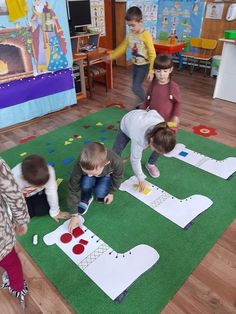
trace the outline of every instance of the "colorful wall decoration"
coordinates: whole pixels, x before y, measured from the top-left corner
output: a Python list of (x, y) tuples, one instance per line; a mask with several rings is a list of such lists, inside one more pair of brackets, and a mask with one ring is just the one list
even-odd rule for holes
[(160, 0), (158, 7), (157, 30), (157, 37), (161, 39), (164, 38), (168, 38), (171, 32), (174, 32), (180, 41), (183, 37), (190, 36), (199, 37), (201, 33), (201, 28), (204, 10), (205, 8), (205, 3), (200, 0), (186, 0), (176, 1), (172, 0), (162, 1)]
[[(76, 103), (76, 95), (74, 87), (72, 68), (72, 58), (71, 47), (65, 1), (49, 0), (30, 0), (24, 1), (10, 0), (0, 0), (0, 13), (1, 17), (0, 22), (0, 128), (28, 120), (38, 116), (64, 108), (66, 106)], [(19, 6), (24, 3), (24, 9)]]
[(91, 14), (92, 23), (90, 29), (100, 33), (102, 37), (106, 35), (105, 22), (105, 15), (104, 0), (90, 0)]

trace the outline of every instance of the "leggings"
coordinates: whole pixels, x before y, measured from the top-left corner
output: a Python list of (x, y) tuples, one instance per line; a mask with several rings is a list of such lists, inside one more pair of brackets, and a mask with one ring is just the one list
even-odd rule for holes
[(16, 252), (14, 247), (11, 252), (3, 258), (0, 262), (0, 267), (2, 267), (7, 273), (9, 278), (10, 286), (13, 290), (17, 291), (21, 291), (24, 287), (24, 283), (22, 265), (17, 253)]

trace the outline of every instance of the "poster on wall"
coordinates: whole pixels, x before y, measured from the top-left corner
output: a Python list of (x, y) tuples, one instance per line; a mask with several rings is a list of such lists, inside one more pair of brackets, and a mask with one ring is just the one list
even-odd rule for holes
[(90, 29), (100, 33), (102, 37), (106, 35), (105, 24), (105, 15), (104, 0), (90, 0), (91, 13), (91, 17), (92, 23)]
[[(158, 1), (154, 0), (145, 0), (147, 1), (139, 0), (129, 0), (131, 1), (127, 1), (127, 9), (130, 7), (135, 6), (139, 7), (142, 12), (143, 18), (143, 24), (145, 29), (149, 31), (152, 35), (153, 39), (156, 39), (157, 35), (157, 12), (158, 4), (157, 6)], [(128, 28), (127, 31), (129, 31)]]
[(69, 105), (76, 103), (76, 97), (73, 78), (72, 67), (72, 57), (69, 30), (66, 12), (65, 1), (47, 0), (24, 0), (17, 2), (5, 0), (0, 0), (1, 13), (0, 26), (0, 94), (0, 127), (4, 127), (31, 119), (40, 115), (61, 109)]
[(222, 19), (223, 11), (224, 7), (224, 3), (208, 3), (207, 5), (205, 18), (210, 19)]
[(8, 15), (8, 11), (7, 6), (5, 0), (0, 0), (0, 15)]
[(184, 0), (180, 1), (169, 0), (165, 1), (159, 1), (158, 11), (157, 28), (157, 37), (160, 39), (167, 39), (172, 31), (177, 35), (178, 40), (182, 40), (182, 39), (190, 36), (199, 37), (201, 32), (201, 28), (204, 10), (205, 6), (205, 2), (198, 0)]

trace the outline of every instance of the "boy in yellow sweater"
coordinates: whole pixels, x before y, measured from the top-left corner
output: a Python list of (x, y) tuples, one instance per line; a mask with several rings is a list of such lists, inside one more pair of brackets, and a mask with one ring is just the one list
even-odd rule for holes
[(152, 35), (148, 31), (143, 28), (142, 11), (138, 7), (134, 6), (128, 9), (126, 13), (125, 19), (130, 29), (130, 32), (127, 36), (122, 42), (114, 51), (110, 56), (111, 59), (115, 59), (121, 56), (130, 47), (132, 53), (133, 69), (133, 78), (132, 89), (134, 93), (138, 98), (140, 103), (144, 101), (146, 97), (142, 84), (146, 76), (150, 82), (153, 78), (154, 72), (153, 67), (156, 54), (153, 43)]

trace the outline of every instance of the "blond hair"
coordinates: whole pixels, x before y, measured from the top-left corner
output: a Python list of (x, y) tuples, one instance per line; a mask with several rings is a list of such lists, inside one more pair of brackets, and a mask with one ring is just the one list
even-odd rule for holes
[(102, 144), (97, 142), (93, 142), (84, 146), (80, 156), (80, 165), (83, 169), (88, 170), (93, 170), (99, 167), (103, 167), (106, 165), (107, 161), (107, 151), (106, 147)]

